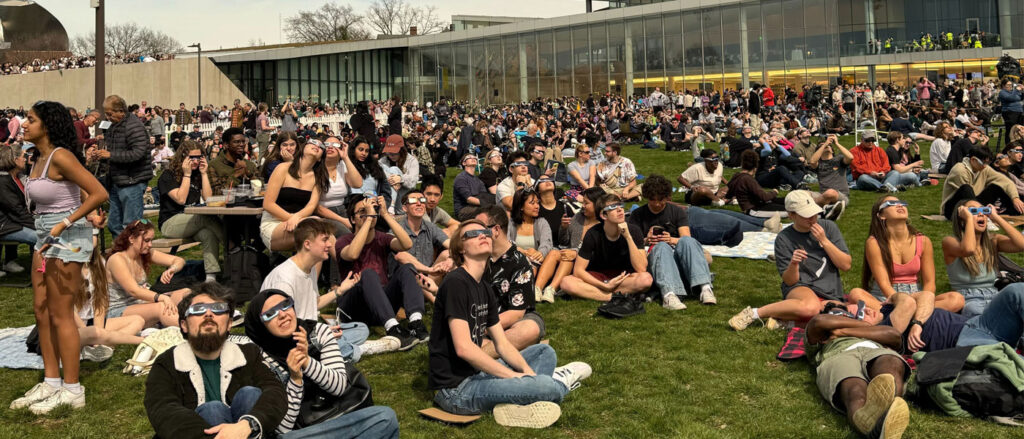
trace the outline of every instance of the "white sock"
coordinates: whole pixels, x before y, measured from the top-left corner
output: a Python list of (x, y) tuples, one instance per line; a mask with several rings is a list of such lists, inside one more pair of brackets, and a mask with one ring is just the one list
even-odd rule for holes
[(63, 387), (74, 394), (81, 394), (84, 390), (84, 389), (80, 383), (73, 383), (75, 384), (68, 383), (64, 382), (66, 383), (63, 383)]
[(421, 320), (423, 315), (419, 312), (415, 312), (411, 314), (410, 314), (408, 318), (409, 322)]
[(752, 308), (752, 313), (754, 318), (756, 319), (760, 319), (759, 313), (758, 312), (758, 308)]
[(385, 330), (387, 331), (396, 326), (399, 324), (397, 320), (395, 318), (391, 318), (384, 323)]
[(47, 377), (43, 379), (45, 383), (56, 389), (58, 389), (62, 387), (63, 383), (62, 379), (58, 377), (59, 378), (51, 378)]
[(207, 282), (216, 282), (216, 274), (207, 274), (205, 280)]

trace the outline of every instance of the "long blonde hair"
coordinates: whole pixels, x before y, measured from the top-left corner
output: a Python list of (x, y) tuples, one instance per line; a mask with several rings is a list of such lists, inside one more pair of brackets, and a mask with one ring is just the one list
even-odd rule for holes
[[(996, 269), (998, 258), (998, 251), (994, 240), (989, 232), (984, 232), (978, 233), (979, 237), (979, 249), (982, 251), (980, 256), (976, 253), (961, 258), (965, 267), (970, 275), (974, 277), (978, 276), (981, 271), (981, 265), (984, 265), (988, 272)], [(972, 198), (968, 198), (957, 203), (953, 210), (952, 225), (954, 236), (957, 240), (962, 242), (965, 228), (969, 226), (973, 227), (973, 223), (965, 223), (958, 213), (960, 207), (971, 201), (978, 201)]]
[[(101, 310), (107, 310), (109, 303), (108, 280), (103, 253), (99, 245), (95, 245), (89, 261), (85, 268), (89, 271), (89, 282), (92, 287), (91, 302), (94, 315)], [(76, 309), (81, 309), (85, 303), (87, 287), (80, 290), (81, 292), (77, 294), (74, 300), (74, 305)]]

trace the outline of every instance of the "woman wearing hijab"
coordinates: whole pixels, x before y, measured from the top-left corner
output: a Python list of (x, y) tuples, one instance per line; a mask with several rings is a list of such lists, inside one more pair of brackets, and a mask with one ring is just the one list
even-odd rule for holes
[(293, 299), (281, 290), (263, 290), (253, 298), (246, 312), (245, 334), (262, 350), (263, 362), (286, 385), (288, 404), (286, 415), (275, 431), (281, 439), (324, 437), (340, 438), (344, 437), (399, 438), (399, 430), (396, 415), (392, 409), (382, 406), (373, 406), (308, 423), (311, 406), (332, 405), (331, 397), (340, 399), (352, 383), (348, 382), (349, 375), (332, 330), (329, 326), (310, 320), (296, 319)]

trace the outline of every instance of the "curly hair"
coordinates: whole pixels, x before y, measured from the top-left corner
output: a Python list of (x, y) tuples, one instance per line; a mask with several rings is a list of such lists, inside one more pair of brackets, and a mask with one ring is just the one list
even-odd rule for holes
[(652, 199), (657, 200), (670, 199), (672, 192), (672, 184), (663, 176), (656, 174), (651, 174), (645, 181), (642, 188), (642, 196), (650, 201)]
[(168, 166), (168, 171), (172, 171), (176, 181), (180, 183), (184, 176), (184, 173), (182, 169), (182, 164), (188, 157), (191, 152), (196, 150), (203, 151), (202, 147), (199, 143), (192, 140), (183, 140), (178, 147), (173, 158)]
[[(140, 237), (151, 231), (155, 230), (154, 225), (148, 220), (144, 219), (135, 221), (126, 226), (122, 232), (117, 237), (114, 241), (111, 251), (111, 255), (124, 251), (131, 246), (131, 238)], [(151, 263), (151, 253), (140, 255), (142, 262), (142, 267), (144, 272), (148, 274)]]
[(44, 127), (48, 138), (51, 145), (56, 148), (63, 148), (67, 149), (73, 153), (80, 163), (84, 163), (84, 158), (78, 147), (77, 135), (74, 126), (74, 122), (65, 106), (57, 102), (49, 101), (39, 101), (32, 106), (31, 110), (38, 118)]

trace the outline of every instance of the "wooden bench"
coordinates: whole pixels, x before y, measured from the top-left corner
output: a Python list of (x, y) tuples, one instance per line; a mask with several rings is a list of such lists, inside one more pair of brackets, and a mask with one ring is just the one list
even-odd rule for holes
[(175, 254), (180, 251), (183, 251), (198, 245), (198, 243), (189, 239), (183, 238), (162, 238), (152, 240), (152, 248), (171, 254)]

